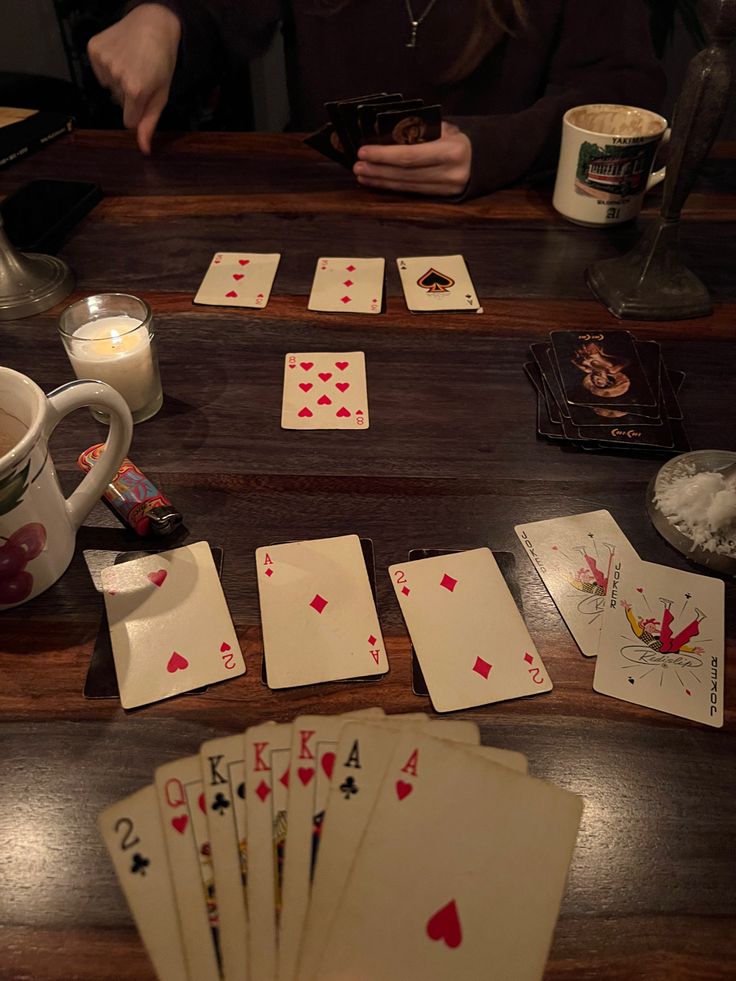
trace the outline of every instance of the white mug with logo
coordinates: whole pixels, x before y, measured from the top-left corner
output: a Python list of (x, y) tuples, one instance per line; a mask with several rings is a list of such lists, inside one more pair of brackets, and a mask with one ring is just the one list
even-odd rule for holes
[(576, 107), (567, 111), (563, 118), (562, 143), (552, 204), (558, 212), (575, 223), (594, 226), (616, 224), (631, 220), (637, 216), (641, 208), (645, 192), (665, 179), (665, 167), (652, 173), (652, 167), (658, 147), (669, 139), (670, 132), (663, 117), (649, 110), (628, 106), (609, 104), (595, 104)]
[[(57, 581), (67, 568), (73, 556), (76, 532), (117, 471), (129, 448), (132, 432), (132, 417), (126, 402), (113, 388), (101, 382), (84, 380), (68, 383), (47, 396), (31, 379), (11, 369), (0, 367), (0, 612), (32, 599)], [(49, 437), (59, 422), (74, 409), (89, 406), (103, 408), (110, 415), (110, 427), (105, 448), (99, 460), (68, 499), (64, 499), (48, 448)]]

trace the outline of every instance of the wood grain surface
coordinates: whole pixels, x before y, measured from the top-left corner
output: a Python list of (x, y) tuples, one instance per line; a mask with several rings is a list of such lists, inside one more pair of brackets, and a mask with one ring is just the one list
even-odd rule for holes
[[(153, 306), (166, 400), (159, 415), (136, 428), (130, 457), (169, 494), (186, 518), (173, 544), (204, 539), (225, 549), (223, 583), (249, 670), (246, 677), (126, 714), (116, 700), (85, 700), (81, 692), (102, 608), (81, 556), (84, 549), (132, 550), (141, 546), (100, 504), (85, 523), (71, 567), (57, 585), (31, 603), (0, 615), (0, 981), (144, 981), (153, 977), (94, 825), (99, 810), (149, 781), (155, 765), (194, 752), (203, 740), (271, 718), (284, 722), (305, 711), (331, 713), (378, 703), (389, 712), (432, 710), (410, 690), (410, 645), (385, 568), (415, 547), (491, 547), (515, 553), (526, 620), (556, 686), (550, 694), (460, 713), (481, 725), (484, 743), (521, 750), (534, 772), (584, 796), (584, 819), (547, 970), (547, 981), (725, 981), (736, 976), (736, 905), (732, 861), (736, 845), (736, 588), (727, 583), (726, 724), (719, 731), (593, 693), (593, 662), (582, 657), (512, 530), (517, 523), (600, 508), (610, 510), (644, 560), (689, 567), (654, 531), (644, 510), (644, 491), (662, 461), (653, 457), (583, 454), (536, 439), (534, 395), (521, 369), (530, 343), (556, 328), (619, 326), (587, 293), (582, 272), (590, 261), (627, 250), (642, 225), (600, 230), (575, 227), (554, 214), (549, 183), (509, 189), (478, 201), (458, 203), (370, 193), (289, 135), (197, 134), (163, 138), (151, 159), (141, 159), (127, 134), (78, 132), (0, 173), (2, 195), (38, 176), (99, 180), (107, 196), (76, 228), (62, 251), (78, 277), (75, 296), (118, 290), (144, 296)], [(259, 544), (354, 532), (374, 540), (379, 606), (392, 670), (381, 681), (272, 692), (259, 682), (262, 650), (253, 552)], [(667, 365), (687, 372), (681, 399), (693, 448), (736, 449), (736, 144), (717, 146), (685, 210), (681, 239), (687, 260), (714, 293), (714, 315), (691, 322), (630, 325), (638, 337), (659, 340)], [(372, 421), (368, 432), (293, 432), (280, 430), (281, 379), (286, 351), (364, 350)], [(394, 261), (399, 255), (464, 253), (485, 309), (479, 315), (413, 316), (406, 311)], [(318, 314), (305, 309), (318, 255), (384, 255), (387, 260), (387, 310), (377, 317)], [(280, 251), (283, 256), (268, 309), (255, 311), (193, 307), (192, 297), (214, 250)], [(72, 376), (57, 336), (59, 309), (0, 327), (0, 363), (27, 373), (47, 391)], [(86, 412), (77, 412), (55, 431), (51, 451), (65, 491), (77, 482), (76, 455), (105, 434)], [(657, 211), (657, 192), (648, 197), (642, 222)]]

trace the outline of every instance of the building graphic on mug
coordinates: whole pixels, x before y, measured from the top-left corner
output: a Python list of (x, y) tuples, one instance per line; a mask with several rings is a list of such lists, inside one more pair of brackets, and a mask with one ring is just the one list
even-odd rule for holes
[(580, 147), (576, 172), (575, 193), (598, 198), (603, 194), (623, 198), (643, 192), (645, 187), (656, 148), (655, 144), (649, 143), (642, 145), (623, 146), (609, 145), (603, 146), (585, 141)]

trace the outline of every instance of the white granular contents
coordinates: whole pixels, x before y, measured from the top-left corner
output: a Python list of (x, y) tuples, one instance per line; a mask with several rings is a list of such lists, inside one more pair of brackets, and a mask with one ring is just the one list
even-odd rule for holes
[(707, 551), (736, 557), (736, 489), (733, 478), (726, 480), (720, 472), (703, 472), (695, 474), (690, 473), (674, 479), (670, 485), (660, 491), (655, 498), (655, 502), (660, 511), (671, 521), (680, 532), (692, 540), (694, 548), (699, 546)]

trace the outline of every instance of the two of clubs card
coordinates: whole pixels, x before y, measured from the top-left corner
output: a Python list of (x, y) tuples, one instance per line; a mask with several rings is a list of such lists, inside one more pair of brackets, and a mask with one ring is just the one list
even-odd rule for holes
[[(203, 743), (197, 754), (159, 766), (150, 785), (105, 809), (97, 821), (126, 900), (159, 981), (342, 981), (346, 978), (398, 981), (413, 978), (475, 980), (487, 976), (527, 981), (542, 979), (584, 805), (578, 796), (527, 774), (527, 760), (520, 752), (480, 745), (479, 727), (469, 721), (431, 720), (421, 713), (387, 716), (377, 707), (337, 716), (303, 715), (288, 723), (269, 722)], [(418, 882), (423, 888), (407, 892), (407, 884)]]
[(723, 726), (725, 588), (721, 580), (643, 561), (607, 510), (517, 525), (515, 531), (584, 656), (597, 656), (593, 688), (602, 694), (716, 727)]

